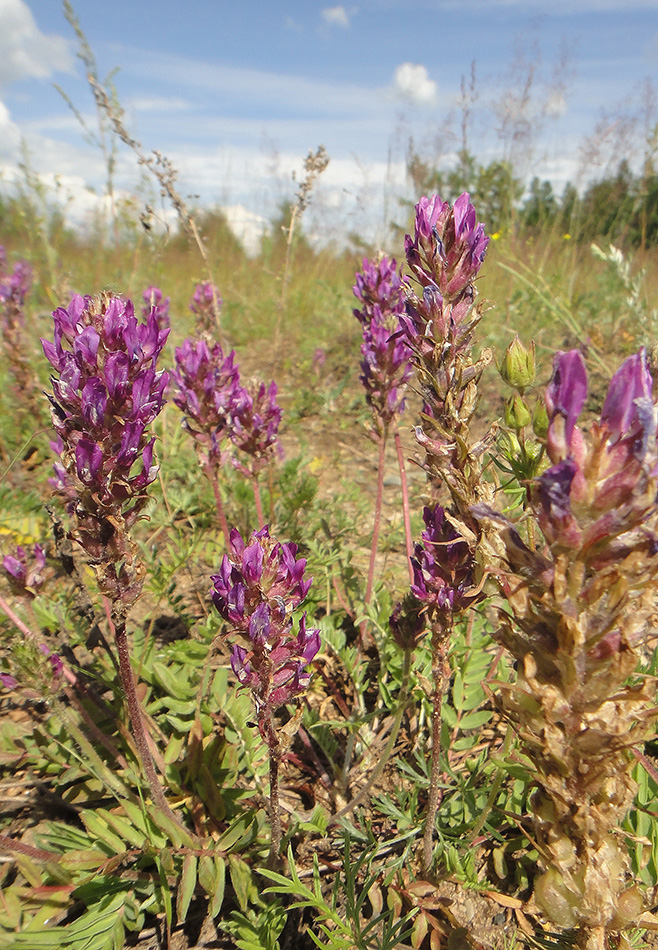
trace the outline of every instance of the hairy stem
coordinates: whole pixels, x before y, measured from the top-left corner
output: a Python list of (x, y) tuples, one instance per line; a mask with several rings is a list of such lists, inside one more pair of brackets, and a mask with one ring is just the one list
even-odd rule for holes
[(405, 536), (405, 542), (410, 583), (414, 583), (414, 575), (411, 560), (413, 553), (413, 544), (411, 534), (409, 501), (408, 486), (404, 458), (399, 430), (397, 428), (394, 434), (394, 438), (400, 474), (403, 516)]
[[(370, 605), (374, 583), (375, 566), (380, 529), (383, 494), (385, 455), (387, 438), (385, 434), (380, 438), (379, 445), (377, 489), (373, 522), (373, 530), (369, 566), (365, 596), (365, 606)], [(360, 631), (362, 640), (365, 635), (366, 620), (361, 625)]]
[(209, 464), (204, 466), (204, 470), (212, 485), (216, 507), (221, 529), (224, 536), (224, 542), (225, 548), (228, 544), (230, 535), (224, 507), (222, 501), (216, 467)]
[(439, 804), (439, 782), (441, 774), (441, 743), (442, 701), (447, 679), (447, 651), (452, 630), (452, 620), (442, 622), (434, 621), (432, 633), (432, 661), (433, 687), (431, 696), (432, 710), (432, 752), (429, 793), (423, 843), (422, 872), (426, 877), (431, 873), (432, 862), (434, 826)]
[(268, 868), (273, 869), (280, 865), (280, 853), (282, 833), (281, 822), (279, 792), (279, 765), (281, 753), (280, 744), (272, 718), (271, 711), (267, 710), (264, 714), (264, 728), (269, 751), (269, 771), (270, 785), (268, 814), (269, 818), (271, 835), (270, 850), (267, 862)]
[(263, 528), (265, 524), (263, 512), (259, 481), (257, 472), (253, 476), (254, 499), (255, 503), (259, 530)]
[(182, 827), (180, 820), (171, 809), (160, 785), (149, 746), (141, 708), (137, 695), (134, 676), (131, 664), (127, 633), (124, 622), (117, 622), (114, 627), (115, 639), (119, 661), (119, 670), (126, 698), (129, 714), (138, 755), (155, 804), (171, 819), (178, 825)]

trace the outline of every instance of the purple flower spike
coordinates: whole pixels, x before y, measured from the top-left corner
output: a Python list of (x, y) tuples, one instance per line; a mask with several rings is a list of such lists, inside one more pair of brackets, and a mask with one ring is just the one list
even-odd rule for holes
[(206, 281), (196, 285), (192, 299), (189, 305), (189, 309), (197, 316), (197, 323), (202, 330), (210, 331), (216, 323), (218, 314), (222, 305), (222, 299), (216, 286), (210, 281)]
[[(268, 464), (274, 453), (282, 411), (276, 400), (277, 392), (277, 385), (272, 381), (268, 387), (258, 380), (253, 380), (245, 387), (236, 387), (231, 411), (232, 423), (231, 439), (236, 447), (251, 457), (251, 470), (249, 474), (254, 476)], [(238, 461), (235, 467), (242, 468)]]
[(153, 311), (142, 324), (136, 319), (131, 301), (104, 293), (97, 298), (74, 296), (68, 308), (55, 309), (53, 342), (42, 340), (44, 352), (55, 372), (52, 378), (52, 420), (58, 439), (52, 444), (60, 458), (55, 467), (55, 482), (77, 519), (78, 529), (72, 534), (87, 553), (97, 573), (102, 592), (114, 603), (121, 601), (125, 610), (138, 596), (141, 583), (135, 570), (134, 550), (128, 533), (148, 499), (146, 489), (158, 472), (153, 463), (153, 443), (147, 428), (163, 407), (168, 374), (157, 369), (156, 363), (170, 331), (159, 326)]
[(416, 544), (414, 556), (411, 560), (414, 574), (414, 582), (411, 586), (411, 592), (416, 599), (426, 604), (431, 614), (436, 614), (444, 624), (452, 615), (461, 612), (481, 598), (474, 581), (475, 561), (467, 541), (461, 536), (450, 522), (443, 507), (437, 505), (433, 508), (424, 508), (423, 515), (426, 527), (420, 543)]
[(176, 387), (173, 400), (185, 416), (185, 425), (194, 438), (200, 454), (201, 462), (214, 468), (226, 461), (228, 454), (223, 444), (231, 434), (233, 407), (240, 389), (238, 369), (234, 362), (235, 354), (233, 350), (226, 358), (219, 343), (215, 343), (211, 350), (205, 340), (193, 341), (187, 338), (181, 347), (176, 350), (176, 366), (172, 374)]
[(304, 579), (306, 563), (304, 558), (296, 559), (297, 547), (294, 543), (281, 544), (271, 539), (267, 526), (251, 536), (249, 545), (245, 545), (240, 533), (235, 529), (231, 530), (230, 543), (231, 556), (225, 555), (219, 573), (211, 578), (214, 586), (212, 594), (213, 603), (222, 617), (242, 632), (247, 632), (250, 618), (259, 603), (268, 603), (272, 616), (287, 622), (290, 613), (300, 605), (307, 595), (312, 579)]
[(258, 723), (261, 734), (271, 747), (274, 742), (271, 717), (276, 707), (291, 701), (305, 689), (311, 677), (306, 668), (320, 649), (319, 629), (306, 629), (305, 615), (300, 621), (297, 634), (293, 632), (292, 612), (299, 606), (309, 590), (311, 579), (304, 580), (305, 559), (296, 559), (297, 546), (293, 544), (282, 544), (273, 540), (266, 527), (252, 535), (247, 545), (235, 528), (230, 534), (230, 555), (224, 555), (219, 573), (213, 576), (212, 600), (221, 616), (244, 641), (245, 647), (235, 643), (231, 652), (231, 666), (240, 684), (251, 689), (258, 714)]
[(402, 321), (405, 309), (403, 286), (397, 270), (396, 260), (383, 256), (377, 261), (363, 260), (363, 272), (357, 274), (353, 293), (363, 304), (363, 308), (352, 311), (362, 326), (363, 333), (361, 373), (360, 378), (366, 392), (366, 400), (373, 412), (374, 431), (380, 436), (384, 435), (393, 421), (404, 411), (406, 386), (412, 374), (411, 350), (405, 338)]
[(451, 303), (458, 300), (468, 289), (477, 276), (483, 262), (489, 239), (485, 234), (483, 225), (478, 223), (475, 211), (468, 193), (464, 193), (456, 201), (453, 208), (436, 194), (432, 198), (422, 197), (416, 207), (415, 233), (413, 238), (407, 234), (405, 241), (405, 251), (410, 268), (423, 287), (434, 286)]

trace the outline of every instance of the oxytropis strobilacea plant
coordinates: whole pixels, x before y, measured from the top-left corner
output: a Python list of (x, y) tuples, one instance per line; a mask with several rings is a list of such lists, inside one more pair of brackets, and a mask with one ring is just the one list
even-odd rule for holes
[[(220, 344), (209, 345), (205, 340), (192, 341), (188, 339), (176, 352), (176, 366), (172, 374), (177, 387), (173, 400), (185, 415), (185, 425), (195, 439), (201, 465), (212, 484), (221, 527), (227, 544), (229, 533), (218, 481), (219, 468), (231, 457), (233, 466), (252, 481), (259, 527), (263, 528), (264, 522), (258, 475), (273, 457), (282, 412), (276, 401), (277, 387), (273, 381), (268, 388), (257, 379), (249, 381), (246, 386), (241, 386), (234, 350), (226, 357)], [(231, 450), (231, 446), (244, 452), (249, 458), (249, 465), (244, 465)]]
[(280, 760), (285, 747), (274, 718), (275, 710), (299, 696), (309, 684), (311, 674), (307, 668), (320, 649), (320, 630), (306, 628), (306, 615), (301, 616), (295, 634), (292, 613), (305, 599), (313, 579), (304, 579), (306, 563), (304, 558), (296, 559), (297, 547), (294, 543), (282, 544), (271, 538), (266, 526), (252, 535), (247, 546), (237, 529), (230, 533), (230, 555), (224, 555), (219, 573), (213, 576), (212, 600), (222, 618), (229, 624), (231, 635), (239, 637), (245, 645), (235, 642), (231, 652), (231, 665), (240, 684), (251, 691), (255, 706), (259, 731), (268, 748), (270, 764), (270, 802), (269, 813), (271, 829), (270, 867), (278, 862), (281, 840), (278, 776)]
[(93, 569), (101, 593), (109, 605), (122, 682), (138, 751), (155, 801), (163, 810), (170, 812), (156, 774), (147, 739), (130, 660), (125, 619), (142, 592), (144, 570), (130, 533), (148, 501), (148, 488), (159, 472), (154, 459), (154, 441), (148, 428), (162, 408), (169, 375), (155, 366), (170, 330), (161, 328), (152, 308), (146, 323), (138, 323), (131, 301), (105, 294), (95, 297), (74, 296), (67, 310), (61, 307), (54, 311), (54, 341), (42, 340), (43, 351), (56, 373), (52, 377), (52, 419), (61, 447), (60, 461), (56, 470), (75, 520), (71, 533)]
[(222, 299), (216, 286), (212, 281), (205, 281), (196, 285), (195, 290), (189, 308), (197, 317), (197, 333), (211, 334), (219, 328)]
[(421, 426), (416, 429), (416, 436), (426, 455), (425, 466), (437, 495), (442, 482), (448, 487), (455, 512), (468, 522), (468, 506), (489, 492), (482, 478), (482, 457), (491, 440), (490, 436), (476, 442), (471, 439), (470, 426), (478, 401), (478, 383), (485, 367), (491, 360), (491, 352), (485, 349), (477, 360), (472, 353), (474, 332), (481, 318), (481, 310), (476, 304), (475, 280), (482, 265), (489, 240), (465, 192), (455, 202), (453, 207), (438, 196), (422, 198), (416, 207), (415, 233), (405, 237), (405, 251), (408, 265), (420, 289), (408, 295), (403, 323), (412, 352), (424, 406)]
[(246, 386), (239, 386), (236, 390), (233, 402), (231, 438), (235, 447), (247, 455), (249, 459), (248, 465), (244, 465), (237, 456), (233, 458), (233, 467), (252, 480), (259, 529), (265, 526), (260, 489), (259, 475), (272, 460), (277, 446), (278, 430), (283, 412), (277, 402), (277, 386), (273, 380), (267, 387), (260, 379), (254, 378), (247, 382)]
[(530, 801), (542, 872), (535, 882), (535, 899), (549, 919), (564, 928), (576, 928), (579, 946), (599, 950), (608, 945), (606, 936), (635, 922), (644, 903), (638, 888), (631, 881), (617, 828), (634, 795), (632, 748), (646, 737), (655, 718), (655, 689), (646, 678), (634, 678), (658, 587), (658, 454), (656, 444), (656, 406), (652, 393), (652, 380), (643, 350), (626, 360), (611, 380), (599, 417), (585, 431), (577, 425), (589, 388), (583, 357), (576, 350), (555, 355), (553, 376), (545, 395), (549, 424), (545, 448), (552, 465), (529, 484), (529, 504), (544, 540), (536, 549), (525, 543), (516, 526), (481, 503), (473, 509), (490, 542), (489, 563), (493, 563), (504, 602), (499, 612), (500, 638), (519, 663), (517, 682), (503, 688), (504, 706), (533, 765), (536, 789)]
[(173, 400), (185, 415), (184, 425), (193, 437), (202, 469), (212, 484), (221, 529), (227, 544), (230, 536), (220, 489), (218, 475), (220, 467), (227, 461), (230, 451), (227, 446), (232, 430), (232, 414), (236, 393), (239, 387), (239, 373), (234, 361), (234, 350), (226, 357), (219, 342), (209, 347), (205, 340), (192, 341), (188, 339), (175, 352), (175, 367), (172, 374), (176, 387)]
[(416, 428), (416, 439), (426, 454), (424, 462), (434, 503), (445, 485), (449, 492), (448, 503), (425, 509), (426, 530), (413, 558), (414, 580), (409, 597), (394, 611), (393, 626), (399, 637), (404, 629), (413, 640), (420, 636), (418, 617), (429, 623), (433, 661), (432, 706), (432, 760), (423, 853), (423, 872), (430, 873), (434, 824), (439, 801), (441, 709), (447, 674), (447, 656), (454, 623), (481, 596), (475, 576), (475, 550), (478, 529), (468, 510), (473, 503), (490, 496), (483, 475), (483, 453), (492, 440), (492, 434), (475, 443), (469, 430), (478, 399), (478, 381), (492, 354), (486, 351), (476, 360), (473, 355), (473, 333), (482, 315), (475, 304), (475, 280), (481, 267), (488, 242), (467, 194), (462, 194), (452, 206), (437, 196), (421, 199), (416, 208), (414, 236), (406, 235), (405, 250), (408, 265), (420, 290), (407, 292), (406, 313), (400, 317), (417, 373), (423, 403), (422, 424)]
[(352, 311), (362, 326), (363, 340), (361, 347), (362, 359), (360, 378), (366, 393), (366, 400), (372, 411), (372, 437), (378, 444), (379, 451), (377, 489), (369, 568), (365, 599), (365, 604), (369, 603), (372, 593), (382, 505), (386, 446), (389, 435), (393, 429), (401, 477), (406, 548), (409, 564), (412, 552), (406, 472), (397, 423), (405, 407), (405, 390), (413, 371), (410, 360), (411, 352), (403, 336), (400, 317), (404, 310), (404, 291), (395, 260), (382, 255), (376, 260), (363, 259), (363, 270), (357, 274), (353, 292), (362, 305)]
[(36, 378), (30, 363), (30, 348), (28, 342), (29, 337), (26, 323), (25, 306), (26, 298), (31, 288), (33, 278), (31, 266), (25, 261), (21, 260), (16, 262), (12, 271), (8, 270), (4, 248), (0, 245), (0, 346), (6, 358), (7, 367), (13, 376), (21, 398), (17, 403), (20, 407), (27, 400), (33, 413), (37, 409), (36, 396), (38, 389)]

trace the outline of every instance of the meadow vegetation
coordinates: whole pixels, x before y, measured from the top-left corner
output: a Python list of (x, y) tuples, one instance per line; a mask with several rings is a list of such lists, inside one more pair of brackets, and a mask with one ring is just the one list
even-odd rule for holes
[[(327, 159), (320, 148), (307, 157), (306, 178), (254, 258), (246, 255), (219, 210), (182, 209), (180, 231), (164, 231), (136, 197), (84, 232), (71, 230), (25, 164), (23, 189), (0, 197), (0, 574), (0, 790), (0, 948), (99, 950), (140, 947), (340, 948), (574, 946), (597, 950), (654, 944), (658, 924), (658, 772), (655, 764), (657, 479), (656, 412), (651, 379), (658, 369), (658, 178), (649, 158), (639, 176), (624, 164), (580, 194), (533, 180), (526, 192), (505, 161), (484, 167), (463, 150), (458, 168), (446, 173), (411, 153), (409, 223), (383, 247), (315, 247), (304, 233), (304, 212)], [(108, 134), (122, 137), (118, 104), (104, 100)]]

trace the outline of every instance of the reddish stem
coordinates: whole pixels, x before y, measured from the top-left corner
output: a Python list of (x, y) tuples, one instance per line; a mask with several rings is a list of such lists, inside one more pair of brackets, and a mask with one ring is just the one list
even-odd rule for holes
[(224, 507), (221, 496), (217, 474), (217, 468), (209, 464), (204, 466), (204, 470), (212, 485), (216, 507), (221, 529), (224, 536), (224, 545), (228, 546), (230, 535)]
[(377, 490), (375, 506), (369, 568), (365, 598), (366, 605), (368, 605), (371, 599), (374, 582), (375, 565), (380, 529), (383, 492), (385, 453), (387, 439), (384, 435), (380, 440), (379, 448)]
[(253, 477), (254, 496), (259, 529), (263, 528), (265, 524), (262, 505), (258, 475), (257, 473), (253, 473), (252, 479)]
[(155, 804), (170, 818), (182, 827), (180, 820), (171, 809), (165, 797), (159, 782), (152, 756), (150, 751), (140, 704), (137, 695), (134, 675), (131, 664), (127, 633), (123, 622), (116, 622), (114, 632), (119, 664), (119, 669), (128, 707), (128, 711), (138, 755)]
[(429, 793), (423, 841), (422, 872), (425, 878), (429, 879), (432, 865), (434, 827), (440, 799), (439, 783), (441, 775), (440, 753), (441, 749), (442, 702), (445, 685), (449, 677), (449, 671), (447, 667), (447, 655), (452, 629), (452, 620), (441, 623), (435, 620), (432, 630), (432, 665), (433, 687), (431, 696), (432, 710), (432, 745)]
[[(383, 493), (385, 455), (387, 435), (380, 437), (379, 445), (377, 491), (375, 505), (369, 566), (364, 603), (367, 609), (371, 599), (374, 583), (375, 564), (380, 530)], [(360, 637), (363, 645), (367, 624), (365, 618), (360, 626)]]
[(269, 753), (269, 775), (270, 779), (269, 814), (271, 837), (270, 850), (267, 865), (271, 870), (280, 865), (280, 853), (282, 833), (279, 794), (279, 763), (281, 755), (280, 744), (272, 717), (271, 709), (267, 709), (263, 714), (264, 726)]
[(414, 581), (414, 574), (411, 560), (413, 553), (413, 546), (411, 534), (409, 501), (407, 477), (399, 430), (395, 429), (394, 438), (400, 474), (401, 484), (402, 503), (405, 538), (409, 576), (411, 585)]

